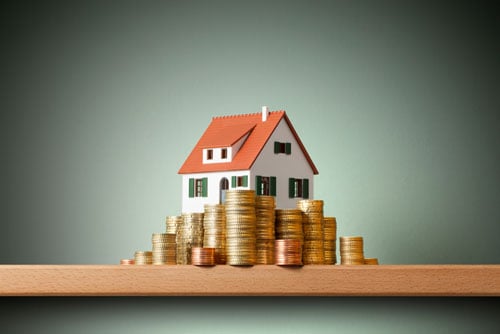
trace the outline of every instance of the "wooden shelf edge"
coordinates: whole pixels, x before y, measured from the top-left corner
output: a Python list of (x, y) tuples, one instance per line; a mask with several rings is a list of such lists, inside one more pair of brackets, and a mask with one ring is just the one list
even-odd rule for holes
[(262, 265), (250, 267), (236, 267), (219, 265), (214, 267), (176, 266), (71, 265), (0, 265), (0, 296), (500, 296), (500, 265), (412, 265), (340, 266), (312, 265), (300, 267), (282, 267), (271, 265)]

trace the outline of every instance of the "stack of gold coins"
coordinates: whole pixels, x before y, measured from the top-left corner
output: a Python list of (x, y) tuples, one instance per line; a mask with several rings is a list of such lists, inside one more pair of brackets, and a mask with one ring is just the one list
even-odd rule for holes
[(225, 206), (220, 204), (210, 205), (206, 204), (204, 207), (204, 217), (203, 219), (204, 235), (203, 247), (211, 248), (215, 248), (215, 264), (226, 264), (226, 219)]
[(347, 237), (340, 237), (340, 246), (341, 264), (352, 265), (364, 265), (363, 237), (359, 236), (351, 236)]
[(192, 250), (192, 264), (198, 266), (211, 266), (215, 265), (215, 248), (214, 248), (193, 247)]
[(256, 264), (274, 264), (274, 252), (275, 248), (274, 244), (275, 236), (275, 198), (271, 196), (258, 195), (260, 196), (256, 196)]
[(166, 233), (173, 234), (177, 234), (177, 227), (180, 226), (181, 226), (183, 218), (181, 217), (183, 216), (167, 216), (166, 219)]
[(256, 223), (255, 200), (255, 191), (251, 190), (228, 190), (226, 193), (226, 199), (225, 203), (226, 213), (226, 263), (230, 265), (254, 265), (256, 261)]
[(303, 262), (305, 265), (312, 264), (324, 264), (324, 251), (323, 228), (323, 208), (324, 202), (321, 200), (301, 200), (297, 202), (297, 207), (303, 212), (303, 231), (304, 241), (302, 249)]
[(177, 229), (177, 258), (176, 260), (177, 264), (191, 264), (191, 251), (192, 247), (203, 247), (203, 213), (185, 213), (181, 215), (183, 219), (181, 225)]
[(120, 261), (120, 265), (133, 265), (135, 264), (135, 260), (133, 259), (121, 259)]
[(275, 265), (302, 265), (302, 260), (301, 241), (294, 239), (275, 239)]
[(176, 234), (166, 233), (153, 233), (152, 238), (152, 259), (153, 265), (160, 265), (167, 264), (172, 265), (176, 264)]
[(292, 239), (300, 241), (302, 247), (303, 239), (302, 221), (303, 219), (301, 210), (297, 209), (276, 209), (275, 212), (276, 218), (275, 227), (276, 235), (276, 239)]
[(324, 251), (325, 264), (337, 264), (336, 251), (336, 234), (337, 226), (335, 217), (324, 217), (323, 222)]
[(134, 255), (134, 259), (135, 265), (149, 265), (153, 263), (153, 258), (152, 260), (153, 254), (152, 256), (152, 251), (136, 251)]
[(377, 265), (379, 264), (378, 259), (379, 258), (365, 258), (364, 260), (364, 264), (367, 265)]

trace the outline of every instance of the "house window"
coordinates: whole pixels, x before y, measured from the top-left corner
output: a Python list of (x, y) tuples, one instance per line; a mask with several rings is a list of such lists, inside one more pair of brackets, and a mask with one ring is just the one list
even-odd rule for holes
[(189, 196), (190, 198), (197, 197), (207, 197), (208, 195), (208, 178), (190, 178), (189, 181)]
[(202, 196), (203, 184), (203, 180), (201, 179), (195, 179), (195, 192), (194, 196), (196, 197), (200, 197)]
[(291, 143), (287, 142), (281, 142), (275, 141), (274, 144), (274, 153), (277, 154), (283, 153), (284, 154), (290, 155), (291, 153)]
[(289, 198), (302, 198), (306, 199), (309, 198), (309, 180), (307, 179), (303, 179), (289, 178)]
[(274, 176), (256, 176), (256, 194), (259, 195), (265, 195), (276, 196), (276, 177)]
[(213, 158), (213, 150), (211, 149), (209, 149), (205, 152), (207, 153), (207, 157), (206, 155), (207, 160), (212, 160)]
[(260, 193), (263, 195), (269, 195), (269, 191), (270, 179), (269, 177), (262, 177), (261, 180), (260, 189)]
[(231, 184), (232, 188), (241, 187), (248, 187), (248, 176), (246, 175), (242, 176), (232, 176)]
[(227, 159), (227, 150), (226, 148), (222, 148), (221, 151), (221, 159)]

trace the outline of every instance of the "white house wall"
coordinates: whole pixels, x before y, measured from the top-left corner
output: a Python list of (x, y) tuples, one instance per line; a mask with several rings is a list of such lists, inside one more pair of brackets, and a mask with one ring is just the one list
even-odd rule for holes
[[(309, 179), (309, 197), (311, 200), (314, 196), (314, 185), (313, 178), (314, 174), (309, 163), (305, 157), (289, 127), (284, 119), (282, 119), (266, 144), (252, 167), (249, 180), (251, 189), (255, 189), (255, 175), (266, 176), (277, 176), (276, 190), (277, 208), (296, 208), (296, 202), (301, 198), (289, 198), (289, 177), (296, 178)], [(291, 154), (289, 155), (283, 153), (277, 154), (274, 153), (274, 141), (291, 143)]]
[[(224, 171), (222, 172), (199, 173), (195, 174), (186, 174), (182, 175), (182, 213), (204, 212), (204, 204), (219, 204), (220, 188), (220, 182), (223, 177), (227, 178), (229, 183), (229, 189), (250, 189), (251, 180), (249, 171)], [(189, 198), (189, 178), (200, 179), (205, 177), (208, 177), (207, 186), (208, 186), (207, 193), (207, 197), (197, 197)], [(231, 187), (231, 180), (232, 176), (240, 177), (241, 176), (247, 176), (249, 183), (247, 187)]]

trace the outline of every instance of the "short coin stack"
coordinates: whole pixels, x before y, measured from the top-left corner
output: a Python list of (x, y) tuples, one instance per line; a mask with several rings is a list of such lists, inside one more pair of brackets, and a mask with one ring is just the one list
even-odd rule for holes
[(204, 216), (203, 220), (204, 236), (203, 247), (211, 248), (215, 248), (215, 264), (226, 264), (226, 219), (225, 206), (220, 204), (210, 205), (206, 204), (204, 207)]
[(324, 251), (323, 228), (323, 208), (324, 202), (321, 200), (301, 200), (297, 202), (297, 207), (303, 212), (303, 229), (304, 241), (302, 249), (303, 263), (307, 265), (310, 264), (324, 264)]
[(274, 255), (275, 248), (274, 244), (275, 236), (275, 198), (271, 196), (258, 195), (260, 196), (256, 196), (256, 264), (274, 264), (275, 260)]
[(134, 259), (135, 265), (149, 265), (153, 263), (153, 258), (152, 251), (136, 251), (134, 255)]
[(153, 233), (152, 238), (152, 265), (162, 265), (166, 264), (171, 265), (176, 265), (176, 234), (164, 233)]
[(120, 261), (120, 265), (133, 265), (135, 264), (135, 260), (133, 259), (121, 259)]
[(324, 251), (325, 264), (337, 264), (336, 251), (336, 234), (337, 226), (335, 217), (324, 217), (323, 222)]
[(254, 265), (256, 262), (256, 223), (255, 200), (255, 191), (251, 190), (228, 190), (226, 193), (226, 199), (225, 203), (226, 211), (226, 263), (230, 265)]
[(363, 237), (359, 236), (351, 236), (347, 237), (340, 237), (340, 245), (341, 265), (364, 265)]
[(215, 265), (215, 248), (211, 248), (193, 247), (192, 250), (192, 264), (198, 266), (211, 266)]
[(294, 239), (275, 239), (275, 265), (302, 265), (302, 260), (301, 241)]
[(275, 209), (276, 219), (276, 223), (275, 227), (276, 231), (276, 239), (291, 239), (298, 240), (302, 248), (303, 239), (302, 220), (302, 214), (301, 210), (297, 209)]
[(183, 219), (181, 225), (177, 229), (178, 233), (177, 238), (177, 256), (176, 260), (177, 264), (191, 264), (191, 251), (192, 247), (203, 247), (203, 213), (185, 213), (181, 215)]
[(379, 264), (378, 259), (379, 258), (365, 258), (364, 260), (364, 264), (367, 265), (377, 265)]
[(183, 216), (167, 216), (166, 221), (166, 233), (172, 234), (176, 234), (177, 232), (177, 226), (181, 226), (183, 218), (181, 217)]

